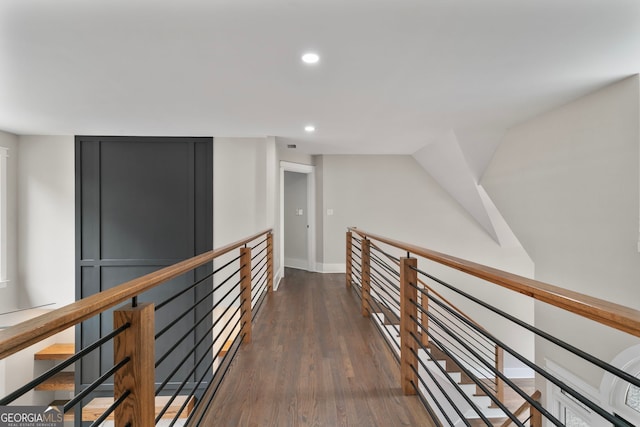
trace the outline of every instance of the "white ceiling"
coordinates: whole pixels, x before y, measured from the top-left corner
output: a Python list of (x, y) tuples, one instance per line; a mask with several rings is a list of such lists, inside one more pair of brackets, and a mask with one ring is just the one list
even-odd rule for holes
[[(301, 151), (316, 154), (345, 153), (412, 153), (454, 131), (476, 177), (480, 174), (504, 129), (600, 87), (640, 71), (640, 0), (22, 0), (0, 1), (0, 129), (20, 134), (278, 136), (282, 142), (297, 143)], [(320, 53), (321, 61), (315, 68), (301, 64), (300, 55), (308, 49)], [(318, 131), (308, 136), (302, 128), (312, 122)]]

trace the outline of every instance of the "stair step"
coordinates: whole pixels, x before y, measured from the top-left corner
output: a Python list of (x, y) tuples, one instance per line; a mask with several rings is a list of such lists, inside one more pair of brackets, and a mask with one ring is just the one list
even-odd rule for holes
[(34, 360), (65, 360), (72, 356), (75, 352), (75, 345), (72, 343), (58, 343), (49, 346), (39, 351), (34, 354)]
[[(500, 418), (505, 417), (505, 412), (498, 408), (494, 408), (489, 406), (490, 403), (487, 397), (474, 397), (473, 400), (475, 404), (479, 407), (485, 417), (490, 418)], [(465, 415), (467, 419), (471, 419), (480, 418), (478, 414), (471, 408)]]
[[(48, 405), (62, 408), (63, 406), (69, 402), (69, 400), (54, 400)], [(64, 421), (73, 421), (74, 419), (74, 412), (75, 411), (71, 410), (69, 412), (65, 413), (64, 417)]]
[[(478, 418), (476, 419), (467, 419), (468, 422), (471, 427), (486, 427), (486, 424), (482, 419)], [(495, 426), (500, 426), (508, 419), (505, 417), (503, 418), (488, 418), (488, 419), (494, 427)]]
[[(110, 397), (95, 398), (82, 408), (82, 421), (93, 421), (99, 418), (113, 404), (114, 399)], [(162, 419), (173, 419), (189, 396), (177, 396), (163, 415)], [(156, 396), (155, 401), (155, 413), (159, 414), (171, 398), (171, 396)], [(187, 418), (193, 409), (195, 402), (195, 398), (191, 396), (183, 412), (181, 413), (179, 418)], [(114, 420), (113, 412), (106, 420)]]
[(381, 313), (383, 317), (385, 326), (386, 325), (399, 325), (400, 323), (399, 319), (398, 319), (396, 314), (389, 310), (384, 307), (381, 307)]
[(223, 357), (226, 355), (230, 348), (233, 342), (233, 340), (228, 340), (228, 342), (227, 340), (220, 351), (219, 350), (218, 357)]
[(74, 372), (68, 372), (64, 371), (56, 374), (52, 377), (39, 385), (35, 387), (35, 390), (42, 391), (74, 391), (75, 387)]

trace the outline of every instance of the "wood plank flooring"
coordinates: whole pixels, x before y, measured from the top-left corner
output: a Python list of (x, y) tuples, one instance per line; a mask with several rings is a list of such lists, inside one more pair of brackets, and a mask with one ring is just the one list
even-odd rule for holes
[(345, 288), (344, 274), (320, 274), (288, 269), (278, 291), (268, 296), (253, 326), (253, 342), (241, 347), (201, 425), (238, 426), (385, 426), (433, 426), (429, 416), (416, 396), (403, 396), (399, 383), (399, 368), (379, 334), (370, 320), (361, 316), (357, 296)]

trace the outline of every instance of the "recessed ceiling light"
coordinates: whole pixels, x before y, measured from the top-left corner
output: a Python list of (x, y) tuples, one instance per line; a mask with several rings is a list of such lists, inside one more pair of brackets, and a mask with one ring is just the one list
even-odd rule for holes
[(315, 126), (311, 125), (306, 125), (304, 129), (305, 131), (310, 133), (315, 131)]
[(318, 62), (320, 58), (318, 54), (311, 52), (307, 52), (309, 53), (305, 53), (302, 57), (302, 61), (308, 64), (314, 64)]

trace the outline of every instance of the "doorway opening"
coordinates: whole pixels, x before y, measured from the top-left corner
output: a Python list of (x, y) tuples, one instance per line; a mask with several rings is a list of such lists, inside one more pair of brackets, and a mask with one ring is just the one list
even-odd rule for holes
[[(315, 210), (315, 167), (313, 166), (281, 161), (280, 166), (280, 257), (282, 266), (297, 268), (309, 271), (316, 271)], [(281, 274), (284, 276), (284, 267)]]

